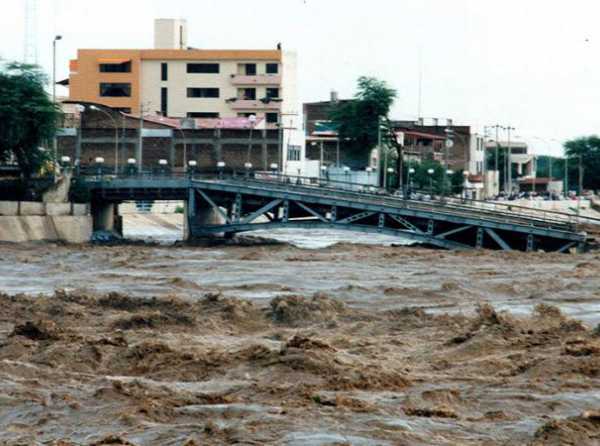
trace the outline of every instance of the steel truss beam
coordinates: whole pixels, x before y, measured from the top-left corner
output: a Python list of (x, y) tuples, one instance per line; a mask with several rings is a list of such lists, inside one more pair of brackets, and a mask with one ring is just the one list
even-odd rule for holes
[(345, 224), (334, 223), (328, 222), (326, 223), (319, 220), (291, 220), (287, 222), (277, 222), (238, 224), (224, 225), (214, 225), (202, 226), (199, 230), (202, 234), (209, 233), (215, 234), (233, 232), (244, 232), (260, 230), (293, 228), (306, 229), (319, 229), (323, 228), (338, 229), (368, 233), (376, 233), (397, 236), (417, 242), (427, 243), (441, 248), (448, 249), (465, 250), (472, 249), (472, 246), (467, 245), (449, 240), (442, 239), (423, 233), (416, 233), (411, 231), (394, 229), (387, 227), (381, 227), (373, 225)]
[(242, 224), (254, 222), (253, 221), (257, 218), (261, 216), (276, 207), (280, 205), (283, 201), (282, 199), (277, 199), (270, 202), (251, 214), (240, 220)]
[(485, 228), (486, 233), (490, 235), (494, 240), (503, 250), (508, 251), (512, 251), (512, 249), (494, 230), (489, 228)]
[(300, 202), (296, 201), (294, 201), (294, 203), (309, 213), (323, 222), (328, 222), (328, 220), (323, 216), (306, 205)]
[(195, 189), (209, 204), (209, 205), (219, 213), (227, 223), (232, 223), (232, 222), (228, 215), (210, 198), (206, 193), (199, 189)]

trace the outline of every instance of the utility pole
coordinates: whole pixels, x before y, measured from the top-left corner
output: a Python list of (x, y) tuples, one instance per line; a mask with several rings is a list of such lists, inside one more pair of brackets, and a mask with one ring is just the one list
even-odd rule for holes
[(142, 173), (143, 167), (143, 137), (144, 123), (143, 125), (144, 117), (144, 110), (143, 105), (140, 101), (140, 115), (139, 124), (138, 145), (136, 157), (138, 161), (138, 169), (139, 173)]
[(511, 130), (515, 130), (515, 128), (509, 126), (506, 128), (507, 132), (507, 181), (508, 189), (507, 191), (509, 195), (512, 194), (512, 162), (511, 158), (512, 152), (511, 141), (510, 136), (511, 138)]
[[(53, 64), (52, 91), (53, 105), (56, 106), (56, 53), (57, 41), (62, 39), (62, 35), (56, 35), (53, 40)], [(58, 161), (58, 146), (56, 134), (53, 139), (53, 150), (55, 163), (59, 162)]]
[(579, 183), (578, 187), (579, 191), (578, 204), (577, 208), (577, 212), (578, 218), (580, 215), (581, 202), (583, 190), (583, 172), (582, 157), (581, 152), (578, 156), (578, 165)]

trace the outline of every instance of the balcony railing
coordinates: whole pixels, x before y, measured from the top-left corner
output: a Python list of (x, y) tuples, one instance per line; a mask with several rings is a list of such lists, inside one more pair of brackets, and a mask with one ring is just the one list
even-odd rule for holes
[(232, 75), (232, 84), (241, 86), (250, 85), (281, 85), (282, 80), (281, 75), (276, 75), (266, 74), (264, 75)]
[(277, 100), (266, 101), (260, 100), (235, 99), (228, 101), (230, 105), (233, 110), (273, 110), (277, 111), (281, 109), (281, 101)]

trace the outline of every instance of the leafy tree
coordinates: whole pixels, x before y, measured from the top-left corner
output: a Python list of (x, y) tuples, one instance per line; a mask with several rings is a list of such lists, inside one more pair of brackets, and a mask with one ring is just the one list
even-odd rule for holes
[(47, 152), (39, 149), (43, 144), (47, 144), (55, 136), (60, 116), (59, 108), (53, 103), (44, 89), (47, 79), (38, 66), (15, 63), (5, 63), (0, 68), (0, 161), (7, 161), (13, 157), (18, 164), (25, 178), (29, 178), (47, 165), (51, 155)]
[(398, 154), (401, 148), (396, 140), (389, 117), (390, 110), (397, 96), (397, 91), (388, 86), (386, 82), (375, 78), (363, 76), (359, 78), (357, 92), (353, 100), (341, 102), (333, 106), (330, 112), (330, 119), (337, 128), (344, 152), (347, 156), (363, 166), (367, 164), (371, 150), (377, 145), (380, 125), (382, 144), (390, 150), (388, 161), (398, 160)]
[(579, 172), (578, 174), (579, 157), (581, 157), (581, 163), (583, 167), (583, 188), (596, 190), (600, 188), (600, 137), (593, 135), (594, 136), (582, 137), (568, 141), (564, 145), (567, 154), (569, 167), (569, 189), (574, 190), (578, 184)]

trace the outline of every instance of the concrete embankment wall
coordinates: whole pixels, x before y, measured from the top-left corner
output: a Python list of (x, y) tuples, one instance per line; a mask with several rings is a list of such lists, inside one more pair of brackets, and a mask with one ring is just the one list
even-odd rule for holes
[(0, 241), (5, 242), (54, 241), (63, 241), (69, 243), (85, 243), (91, 239), (92, 231), (92, 219), (89, 213), (89, 207), (84, 204), (62, 203), (18, 202), (0, 201)]

